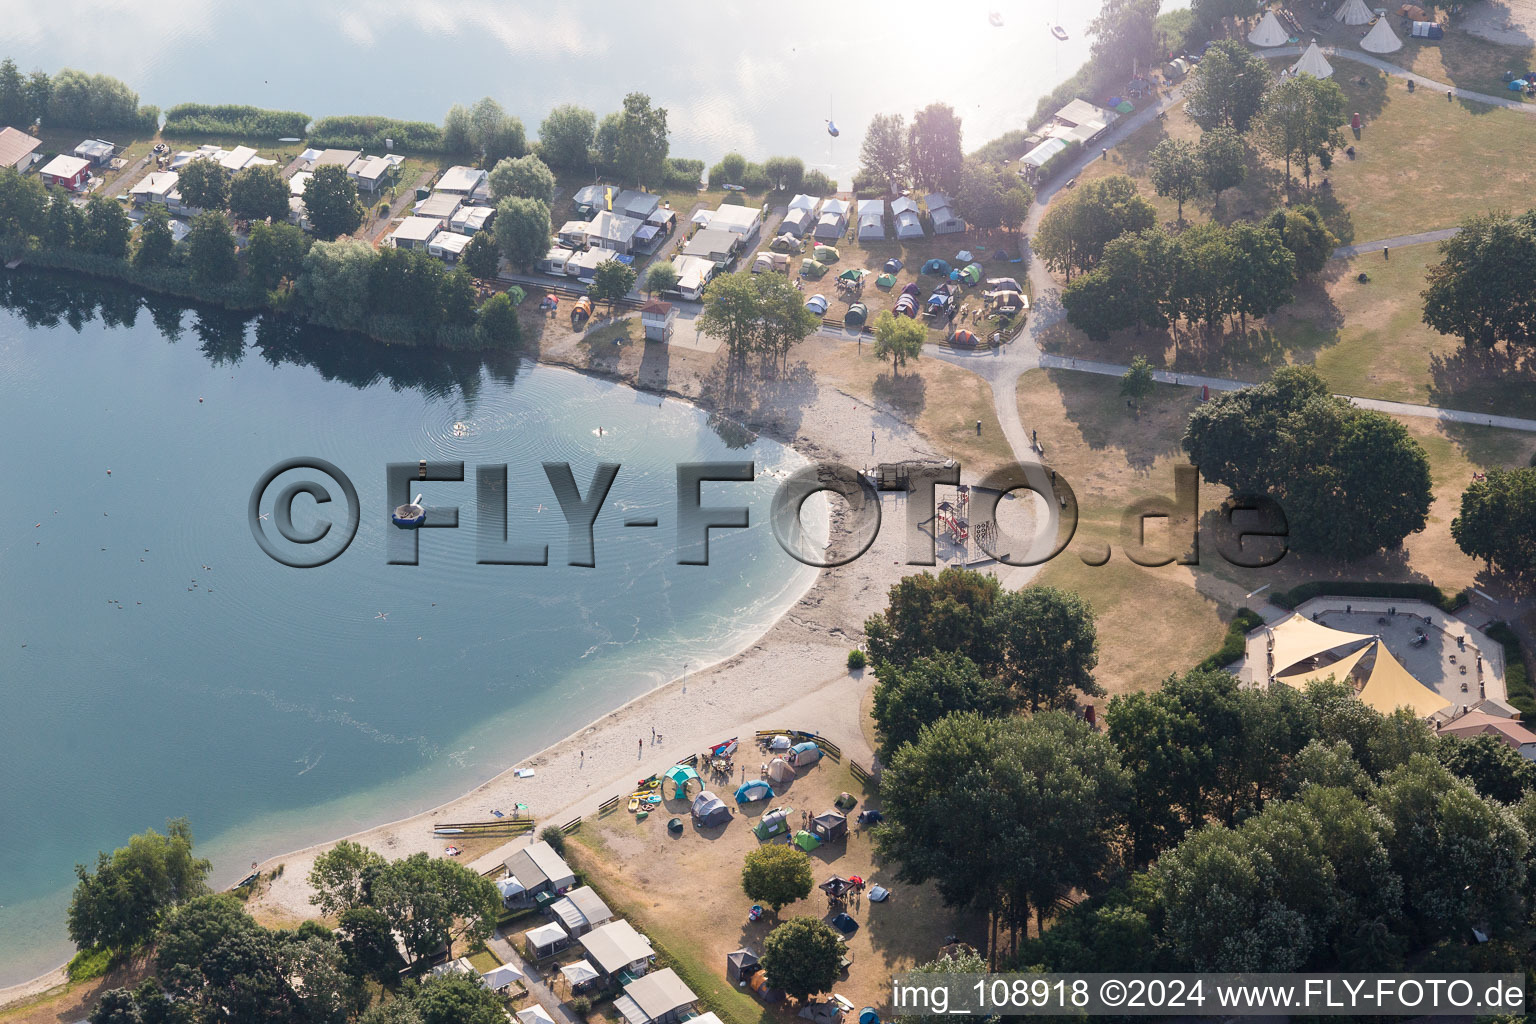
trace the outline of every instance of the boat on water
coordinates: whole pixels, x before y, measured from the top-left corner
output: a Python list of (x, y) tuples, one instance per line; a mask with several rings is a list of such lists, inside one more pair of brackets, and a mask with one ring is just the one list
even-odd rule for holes
[(1069, 38), (1065, 29), (1059, 23), (1051, 26), (1051, 32), (1058, 40), (1065, 41)]
[(396, 507), (391, 514), (391, 520), (398, 527), (405, 529), (411, 529), (419, 527), (425, 520), (425, 507), (421, 504), (422, 496), (418, 494), (413, 501)]
[(840, 131), (836, 125), (831, 119), (826, 120), (827, 130), (830, 136), (837, 137), (840, 135)]
[(722, 188), (730, 191), (745, 192), (746, 190), (744, 186), (737, 184), (723, 184)]

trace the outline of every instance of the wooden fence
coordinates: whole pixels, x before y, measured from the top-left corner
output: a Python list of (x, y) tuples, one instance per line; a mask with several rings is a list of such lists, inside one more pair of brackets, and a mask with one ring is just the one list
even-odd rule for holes
[(617, 809), (624, 798), (622, 795), (616, 795), (599, 804), (598, 811), (599, 815), (605, 815)]
[(871, 783), (873, 778), (870, 772), (855, 760), (849, 758), (847, 765), (851, 774), (859, 781), (867, 785)]
[(579, 828), (582, 823), (582, 817), (578, 816), (560, 826), (560, 831), (564, 834), (569, 835)]

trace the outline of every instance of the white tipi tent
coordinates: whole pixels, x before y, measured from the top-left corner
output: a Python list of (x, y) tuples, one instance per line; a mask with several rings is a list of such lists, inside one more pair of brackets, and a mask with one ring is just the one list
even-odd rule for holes
[(1358, 26), (1368, 24), (1375, 16), (1364, 0), (1345, 0), (1334, 16), (1335, 20), (1350, 26)]
[(1319, 79), (1326, 79), (1332, 76), (1334, 69), (1324, 56), (1315, 40), (1308, 47), (1299, 60), (1290, 69), (1291, 75), (1308, 74)]
[(1269, 48), (1283, 45), (1289, 41), (1289, 34), (1272, 11), (1267, 11), (1263, 18), (1256, 27), (1248, 36), (1249, 43), (1257, 47)]
[(1382, 17), (1361, 41), (1360, 45), (1363, 50), (1373, 53), (1391, 53), (1401, 49), (1403, 44), (1391, 27), (1387, 18)]

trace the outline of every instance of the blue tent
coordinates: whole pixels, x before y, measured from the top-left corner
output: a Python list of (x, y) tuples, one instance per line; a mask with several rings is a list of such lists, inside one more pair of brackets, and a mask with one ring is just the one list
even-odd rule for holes
[(858, 1020), (859, 1024), (880, 1024), (880, 1020), (877, 1011), (872, 1007), (864, 1007), (860, 1012)]
[(884, 271), (891, 273), (895, 273), (899, 271), (903, 268), (903, 263), (901, 259), (893, 257), (887, 260), (883, 267)]
[(776, 795), (771, 787), (765, 780), (755, 779), (746, 782), (739, 786), (735, 793), (735, 799), (738, 804), (771, 799)]
[(822, 757), (822, 751), (816, 743), (807, 741), (793, 746), (787, 759), (791, 765), (798, 767), (805, 765), (814, 764)]
[(922, 273), (926, 274), (947, 275), (951, 269), (949, 264), (944, 260), (937, 258), (931, 258), (923, 264)]

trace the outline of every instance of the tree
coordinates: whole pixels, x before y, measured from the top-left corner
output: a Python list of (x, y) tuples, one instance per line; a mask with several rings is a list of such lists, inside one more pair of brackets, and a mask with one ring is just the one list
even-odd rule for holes
[(1199, 173), (1204, 186), (1215, 195), (1241, 184), (1247, 178), (1248, 148), (1242, 136), (1234, 129), (1224, 126), (1219, 126), (1203, 132), (1196, 148), (1196, 158), (1199, 164)]
[(1318, 210), (1309, 204), (1278, 208), (1266, 218), (1263, 224), (1278, 231), (1284, 244), (1292, 253), (1295, 259), (1295, 268), (1298, 278), (1317, 274), (1325, 266), (1338, 242), (1325, 225)]
[(1229, 270), (1229, 284), (1232, 304), (1245, 331), (1248, 317), (1265, 317), (1291, 302), (1296, 278), (1295, 259), (1278, 232), (1271, 228), (1237, 222), (1226, 229), (1233, 257)]
[(964, 161), (955, 197), (955, 207), (958, 214), (973, 228), (985, 231), (1000, 227), (1012, 229), (1022, 222), (1034, 197), (1031, 189), (1015, 173), (975, 158)]
[(53, 85), (48, 75), (39, 69), (28, 74), (25, 86), (25, 92), (27, 108), (25, 122), (29, 124), (39, 121), (45, 116), (52, 95)]
[(807, 855), (797, 847), (774, 844), (760, 847), (749, 852), (745, 859), (742, 872), (742, 886), (747, 898), (766, 905), (776, 914), (784, 906), (802, 899), (810, 894), (813, 883), (810, 861)]
[(303, 202), (311, 227), (317, 238), (329, 241), (343, 235), (350, 235), (361, 226), (364, 215), (355, 184), (341, 165), (323, 165), (316, 168), (304, 190)]
[(284, 222), (289, 214), (289, 187), (274, 166), (257, 165), (245, 168), (235, 174), (230, 184), (228, 203), (230, 210), (237, 218), (248, 221), (263, 221), (269, 219), (275, 223)]
[(1193, 324), (1202, 324), (1208, 332), (1235, 311), (1231, 288), (1231, 267), (1235, 256), (1228, 231), (1218, 223), (1204, 223), (1189, 228), (1173, 238), (1172, 249), (1173, 260), (1167, 309), (1170, 319), (1184, 318)]
[(1536, 577), (1536, 468), (1498, 469), (1487, 470), (1482, 480), (1474, 480), (1461, 495), (1460, 514), (1451, 522), (1451, 533), (1458, 546), (1471, 557), (1483, 559), (1490, 570), (1497, 566), (1498, 571), (1521, 581)]
[(383, 913), (369, 906), (355, 906), (341, 912), (337, 921), (342, 934), (341, 949), (354, 976), (385, 981), (393, 980), (404, 965), (396, 949), (389, 920)]
[(839, 974), (844, 947), (836, 933), (823, 921), (809, 917), (796, 917), (776, 927), (765, 939), (762, 966), (777, 987), (793, 998), (803, 1002), (813, 995), (830, 990)]
[(883, 186), (890, 186), (905, 181), (908, 173), (909, 145), (904, 117), (900, 114), (876, 114), (870, 120), (861, 148), (861, 161), (860, 178), (874, 181)]
[(889, 589), (887, 609), (868, 618), (864, 625), (869, 654), (878, 676), (886, 665), (906, 666), (917, 659), (947, 651), (968, 657), (985, 677), (997, 673), (1002, 657), (998, 640), (990, 622), (1001, 591), (997, 578), (967, 569), (949, 567), (936, 574), (918, 573), (904, 577)]
[(6, 57), (0, 64), (0, 124), (28, 126), (32, 123), (28, 116), (25, 81), (13, 59)]
[(747, 159), (739, 153), (729, 152), (711, 168), (709, 176), (711, 183), (717, 186), (728, 184), (741, 184), (745, 177), (748, 165)]
[[(227, 208), (230, 195), (230, 179), (214, 160), (203, 158), (197, 158), (187, 162), (178, 173), (177, 188), (185, 204), (190, 207), (206, 211), (218, 211)], [(286, 194), (283, 212), (286, 216)]]
[(185, 241), (188, 263), (194, 280), (206, 284), (221, 284), (234, 280), (239, 270), (234, 236), (223, 214), (206, 210), (194, 219)]
[(474, 127), (469, 110), (460, 104), (453, 104), (443, 119), (443, 144), (445, 152), (455, 154), (469, 154), (475, 150)]
[(498, 292), (485, 301), (480, 308), (476, 325), (477, 335), (483, 347), (497, 349), (513, 349), (519, 347), (522, 341), (521, 326), (515, 306), (505, 292)]
[(193, 857), (193, 837), (187, 819), (168, 820), (165, 836), (151, 829), (131, 837), (127, 846), (119, 848), (110, 855), (100, 852), (94, 873), (83, 865), (76, 865), (77, 883), (67, 911), (68, 932), (79, 949), (100, 946), (125, 952), (152, 935), (163, 914), (178, 904), (206, 892), (205, 879), (210, 867), (208, 860)]
[(800, 192), (804, 181), (805, 171), (804, 161), (799, 157), (771, 157), (764, 162), (763, 171), (772, 188), (785, 192)]
[(388, 863), (383, 856), (353, 841), (344, 839), (328, 850), (316, 856), (307, 877), (313, 891), (309, 901), (328, 917), (337, 917), (349, 910), (370, 905), (372, 885)]
[(1139, 408), (1141, 402), (1155, 391), (1155, 380), (1151, 366), (1144, 356), (1137, 355), (1132, 360), (1128, 369), (1121, 379), (1120, 394)]
[(0, 242), (9, 245), (22, 245), (42, 230), (49, 201), (48, 193), (37, 176), (24, 176), (11, 167), (0, 168)]
[(757, 345), (759, 352), (781, 371), (786, 369), (789, 352), (819, 327), (821, 319), (805, 307), (802, 294), (791, 283), (786, 275), (775, 273), (753, 275), (757, 292), (760, 314)]
[(138, 246), (134, 254), (134, 265), (141, 269), (163, 266), (170, 261), (174, 248), (174, 239), (169, 227), (170, 213), (162, 206), (156, 204), (150, 206), (146, 211), (140, 225)]
[(86, 202), (83, 230), (79, 243), (86, 251), (112, 259), (123, 259), (127, 257), (132, 228), (120, 204), (97, 192), (90, 195)]
[(1156, 52), (1156, 21), (1161, 0), (1107, 0), (1089, 26), (1088, 33), (1092, 37), (1090, 60), (1099, 73), (1113, 80), (1122, 81), (1138, 66), (1145, 67), (1148, 58)]
[(497, 101), (488, 96), (475, 103), (469, 113), (474, 145), (480, 153), (484, 165), (493, 166), (506, 157), (521, 157), (526, 151), (526, 138), (524, 128), (520, 120), (514, 116), (509, 115)]
[(554, 107), (539, 126), (539, 155), (550, 166), (573, 171), (586, 169), (591, 164), (591, 153), (596, 131), (596, 118), (592, 111), (573, 104), (565, 104)]
[(278, 288), (285, 280), (296, 280), (302, 270), (305, 257), (313, 240), (297, 227), (285, 222), (272, 223), (258, 222), (252, 225), (247, 253), (247, 262), (252, 280), (265, 290)]
[(1481, 796), (1509, 805), (1517, 804), (1528, 791), (1536, 789), (1536, 766), (1499, 737), (1484, 734), (1473, 738), (1442, 737), (1437, 752), (1442, 763), (1454, 774), (1470, 783)]
[(758, 337), (760, 305), (757, 289), (749, 272), (741, 271), (715, 277), (704, 290), (703, 309), (695, 323), (704, 332), (723, 339), (728, 352), (730, 372), (733, 376), (745, 369), (747, 356), (755, 348)]
[(1422, 321), (1441, 333), (1460, 337), (1465, 344), (1492, 348), (1500, 342), (1530, 346), (1536, 337), (1536, 300), (1522, 275), (1536, 266), (1536, 210), (1512, 219), (1500, 211), (1469, 217), (1454, 236), (1440, 243), (1441, 261), (1428, 271)]
[(493, 884), (458, 862), (419, 853), (387, 865), (372, 883), (372, 904), (386, 916), (408, 951), (416, 958), (427, 955), (463, 936), (482, 940), (493, 930), (501, 901)]
[(624, 181), (654, 184), (664, 180), (669, 146), (666, 108), (652, 107), (648, 94), (633, 92), (625, 97), (621, 111), (604, 116), (596, 134), (595, 141), (599, 164)]
[(564, 856), (565, 850), (565, 834), (558, 825), (548, 825), (539, 833), (539, 839), (551, 847), (557, 855)]
[(1329, 154), (1344, 144), (1340, 128), (1345, 116), (1345, 97), (1340, 87), (1332, 79), (1320, 80), (1310, 75), (1303, 74), (1289, 77), (1266, 93), (1256, 123), (1260, 144), (1273, 158), (1285, 160), (1287, 186), (1290, 182), (1292, 162), (1299, 161), (1302, 165), (1306, 182), (1310, 188), (1310, 168), (1313, 157)]
[(877, 317), (874, 324), (874, 332), (876, 337), (875, 354), (877, 359), (891, 359), (894, 376), (899, 376), (899, 369), (910, 360), (918, 360), (927, 338), (927, 329), (923, 324), (912, 318), (894, 315), (890, 310), (884, 310)]
[(74, 247), (84, 233), (84, 214), (62, 190), (55, 187), (48, 187), (48, 202), (41, 230), (41, 238), (45, 246), (57, 250), (66, 250)]
[(1065, 274), (1070, 282), (1073, 270), (1089, 270), (1096, 264), (1110, 241), (1127, 233), (1145, 231), (1155, 226), (1156, 209), (1137, 192), (1134, 181), (1125, 175), (1111, 175), (1085, 183), (1051, 204), (1033, 240), (1034, 249), (1053, 272)]
[(541, 200), (511, 196), (498, 204), (494, 226), (495, 238), (502, 254), (514, 268), (527, 273), (546, 255), (550, 247), (551, 229), (549, 209)]
[(516, 158), (506, 158), (497, 163), (488, 177), (492, 196), (497, 199), (515, 196), (538, 199), (548, 206), (552, 206), (556, 184), (554, 175), (546, 164), (537, 156), (529, 154)]
[(984, 677), (975, 664), (965, 655), (946, 650), (919, 657), (905, 665), (882, 663), (876, 669), (878, 681), (874, 690), (872, 714), (880, 739), (877, 753), (882, 763), (888, 764), (902, 747), (917, 740), (922, 728), (953, 712), (974, 712), (988, 718), (1004, 717), (1012, 711), (1014, 702), (1007, 688), (995, 678)]
[(652, 263), (645, 276), (644, 287), (648, 295), (654, 293), (665, 293), (678, 287), (679, 276), (676, 266), (669, 261), (658, 261)]
[(475, 278), (482, 280), (490, 280), (496, 277), (499, 271), (500, 254), (491, 231), (484, 230), (474, 233), (465, 249), (460, 264)]
[(1169, 138), (1158, 143), (1149, 154), (1150, 177), (1157, 195), (1175, 199), (1178, 208), (1177, 217), (1181, 223), (1184, 202), (1198, 194), (1203, 182), (1201, 165), (1196, 155), (1195, 146), (1184, 140)]
[(1194, 411), (1184, 436), (1183, 447), (1207, 479), (1245, 493), (1269, 494), (1285, 508), (1292, 547), (1352, 560), (1400, 543), (1406, 535), (1423, 529), (1432, 497), (1429, 467), (1424, 451), (1398, 422), (1380, 413), (1360, 409), (1330, 395), (1321, 377), (1309, 367), (1286, 367), (1276, 372), (1268, 382), (1218, 396)]
[(411, 1001), (423, 1024), (506, 1024), (506, 1010), (502, 999), (479, 982), (477, 978), (461, 974), (447, 974), (432, 977), (424, 981)]
[(1070, 708), (1075, 706), (1074, 690), (1094, 697), (1104, 692), (1093, 680), (1092, 669), (1097, 665), (1097, 638), (1092, 610), (1086, 601), (1076, 593), (1038, 584), (1001, 594), (994, 609), (993, 620), (1005, 660), (1001, 678), (1015, 698), (1034, 712), (1044, 708)]
[(1226, 39), (1217, 41), (1207, 49), (1186, 87), (1187, 109), (1191, 119), (1207, 132), (1220, 128), (1231, 129), (1240, 136), (1246, 132), (1251, 121), (1258, 115), (1274, 76), (1263, 59), (1252, 53), (1238, 40)]
[(303, 268), (294, 286), (300, 302), (311, 318), (324, 325), (344, 330), (366, 321), (368, 314), (368, 291), (372, 267), (377, 258), (375, 251), (366, 243), (350, 239), (334, 242), (316, 241), (304, 258)]
[(617, 260), (609, 260), (597, 266), (588, 289), (590, 297), (595, 301), (605, 302), (611, 317), (615, 303), (623, 300), (635, 286), (638, 272), (633, 265), (622, 263)]
[(914, 183), (930, 191), (953, 192), (959, 183), (963, 157), (961, 120), (947, 103), (933, 103), (916, 113), (909, 131), (909, 149), (908, 164)]

